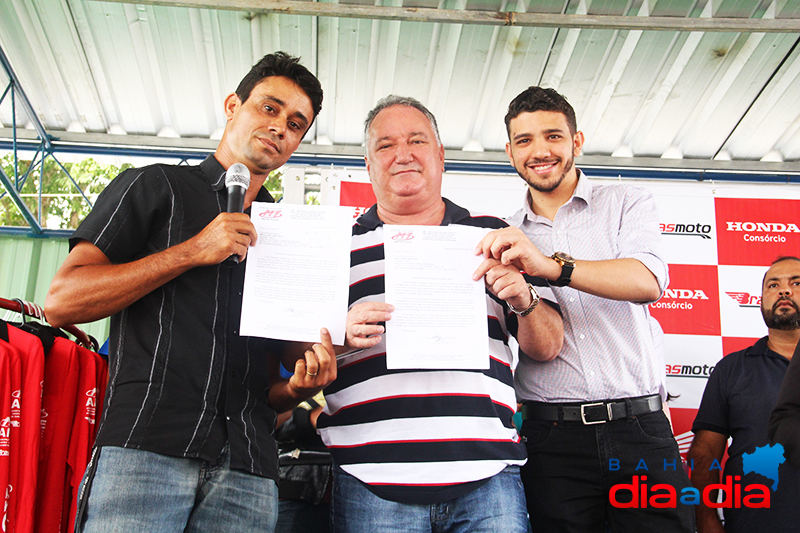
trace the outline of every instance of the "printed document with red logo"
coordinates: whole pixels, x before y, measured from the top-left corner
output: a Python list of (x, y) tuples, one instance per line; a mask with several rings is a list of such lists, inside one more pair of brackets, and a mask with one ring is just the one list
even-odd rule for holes
[(484, 280), (472, 281), (472, 275), (484, 259), (473, 251), (488, 229), (457, 225), (443, 226), (410, 226), (388, 225), (384, 227), (385, 253), (385, 300), (396, 307), (391, 319), (386, 325), (387, 367), (391, 369), (409, 368), (420, 369), (489, 369), (487, 310)]
[(325, 327), (331, 334), (333, 343), (340, 345), (344, 343), (348, 302), (351, 233), (354, 211), (352, 207), (294, 205), (253, 202), (251, 212), (251, 218), (258, 236), (256, 244), (249, 249), (246, 264), (241, 322), (241, 335), (305, 342), (318, 342), (320, 328)]

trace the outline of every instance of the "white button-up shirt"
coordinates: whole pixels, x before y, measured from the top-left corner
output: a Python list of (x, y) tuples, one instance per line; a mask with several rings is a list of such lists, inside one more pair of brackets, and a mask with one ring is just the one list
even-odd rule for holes
[[(566, 287), (552, 287), (564, 317), (565, 340), (561, 353), (554, 361), (540, 362), (522, 356), (515, 374), (515, 384), (519, 399), (553, 402), (590, 401), (638, 396), (659, 393), (662, 369), (658, 367), (649, 321), (648, 305), (607, 299)], [(668, 266), (662, 256), (662, 246), (655, 203), (651, 193), (643, 188), (626, 185), (592, 185), (581, 172), (577, 187), (571, 199), (559, 209), (553, 221), (532, 212), (526, 190), (525, 206), (508, 220), (510, 225), (520, 227), (542, 253), (549, 256), (557, 251), (566, 253), (579, 260), (600, 260), (632, 258), (640, 261), (656, 276), (661, 293), (668, 286)]]

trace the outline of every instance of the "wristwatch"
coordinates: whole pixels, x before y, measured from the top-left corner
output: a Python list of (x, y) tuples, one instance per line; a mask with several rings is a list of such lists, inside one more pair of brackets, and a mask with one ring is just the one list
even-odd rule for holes
[(575, 264), (575, 259), (569, 255), (563, 252), (556, 252), (550, 257), (560, 264), (562, 269), (559, 277), (554, 281), (550, 281), (551, 286), (561, 287), (569, 285), (571, 281), (571, 277)]
[(528, 287), (531, 295), (531, 304), (525, 309), (520, 311), (514, 308), (510, 303), (508, 304), (511, 311), (521, 317), (524, 317), (531, 313), (537, 306), (539, 304), (540, 298), (538, 294), (532, 284), (528, 283)]

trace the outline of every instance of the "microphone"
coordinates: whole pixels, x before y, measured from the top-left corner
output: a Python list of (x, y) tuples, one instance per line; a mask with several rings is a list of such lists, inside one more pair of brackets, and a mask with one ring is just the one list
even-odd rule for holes
[[(225, 181), (228, 196), (227, 203), (227, 213), (242, 213), (244, 209), (245, 195), (250, 183), (250, 173), (248, 168), (244, 165), (240, 163), (235, 163), (230, 166), (226, 172)], [(231, 255), (228, 260), (236, 264), (240, 263), (238, 255)]]
[(244, 209), (245, 194), (250, 184), (250, 173), (248, 168), (244, 165), (240, 163), (235, 163), (227, 169), (225, 180), (228, 195), (227, 206), (227, 212), (232, 213), (242, 213)]

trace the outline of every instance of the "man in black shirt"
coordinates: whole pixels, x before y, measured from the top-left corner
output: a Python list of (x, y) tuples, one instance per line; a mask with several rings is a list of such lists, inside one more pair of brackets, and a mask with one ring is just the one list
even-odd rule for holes
[[(320, 343), (306, 350), (275, 341), (238, 336), (245, 257), (257, 235), (248, 215), (252, 201), (274, 201), (262, 186), (270, 172), (286, 163), (321, 109), (322, 89), (317, 79), (294, 58), (281, 52), (264, 56), (225, 100), (226, 128), (216, 152), (198, 166), (154, 165), (122, 172), (106, 189), (70, 240), (71, 252), (53, 280), (45, 305), (50, 324), (85, 323), (111, 315), (109, 383), (94, 455), (85, 478), (76, 531), (146, 531), (157, 527), (179, 531), (272, 531), (277, 513), (277, 449), (273, 434), (277, 412), (289, 410), (330, 383), (337, 373), (329, 334), (323, 329)], [(233, 162), (247, 165), (252, 177), (245, 196), (245, 213), (226, 213), (225, 171)], [(295, 373), (288, 381), (278, 377), (280, 358)], [(225, 261), (234, 254), (240, 262)]]
[[(725, 520), (724, 530), (715, 509), (701, 503), (696, 507), (697, 529), (699, 533), (755, 533), (762, 532), (777, 533), (797, 531), (800, 514), (797, 498), (800, 493), (800, 470), (783, 463), (778, 469), (779, 479), (769, 479), (745, 467), (745, 456), (769, 444), (768, 421), (800, 336), (800, 309), (797, 286), (800, 281), (800, 258), (783, 257), (775, 260), (763, 279), (761, 309), (769, 333), (749, 348), (725, 356), (714, 368), (709, 378), (692, 429), (696, 433), (687, 457), (693, 461), (692, 482), (702, 493), (709, 484), (725, 483), (729, 478), (734, 485), (740, 485), (743, 497), (748, 484), (764, 484), (772, 490), (769, 508), (752, 508), (734, 503), (723, 508)], [(722, 481), (719, 468), (727, 447), (728, 456)], [(734, 494), (726, 494), (724, 499), (732, 499)], [(710, 500), (716, 502), (716, 490)], [(732, 444), (728, 447), (728, 437), (732, 437)]]

